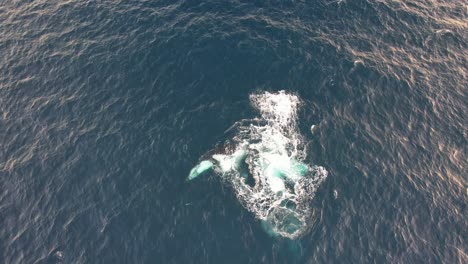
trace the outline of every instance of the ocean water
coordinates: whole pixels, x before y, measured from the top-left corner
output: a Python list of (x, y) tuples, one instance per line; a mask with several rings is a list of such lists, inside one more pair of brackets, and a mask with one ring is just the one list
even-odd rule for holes
[[(417, 0), (215, 1), (178, 1), (0, 0), (0, 263), (468, 263), (468, 223), (466, 208), (468, 192), (467, 164), (468, 64), (468, 5), (462, 1)], [(321, 166), (329, 175), (309, 194), (314, 197), (307, 203), (306, 230), (293, 238), (272, 235), (266, 231), (261, 219), (238, 198), (236, 186), (211, 172), (187, 182), (191, 168), (209, 154), (229, 155), (229, 146), (218, 147), (233, 138), (231, 127), (241, 120), (253, 120), (262, 115), (250, 98), (260, 94), (277, 94), (282, 91), (301, 100), (295, 127), (300, 138), (295, 147), (307, 146), (301, 161), (306, 167)]]

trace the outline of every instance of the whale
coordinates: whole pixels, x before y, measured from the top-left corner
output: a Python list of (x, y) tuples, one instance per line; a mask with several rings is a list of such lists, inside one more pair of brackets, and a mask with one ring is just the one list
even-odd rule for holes
[(324, 167), (310, 164), (307, 154), (307, 145), (297, 126), (297, 111), (301, 104), (299, 96), (282, 91), (275, 93), (266, 92), (250, 95), (251, 105), (259, 111), (260, 116), (250, 120), (246, 119), (235, 123), (228, 131), (231, 137), (208, 152), (190, 171), (187, 180), (194, 180), (209, 172), (220, 177), (231, 186), (243, 207), (254, 214), (268, 234), (277, 237), (283, 237), (295, 239), (306, 233), (312, 225), (310, 220), (314, 213), (311, 203), (318, 188), (327, 177), (328, 173)]

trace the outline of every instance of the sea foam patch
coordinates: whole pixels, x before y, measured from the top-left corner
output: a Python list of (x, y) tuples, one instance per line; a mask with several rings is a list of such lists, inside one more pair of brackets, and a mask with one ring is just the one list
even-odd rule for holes
[(306, 164), (306, 145), (303, 136), (299, 133), (297, 125), (297, 111), (301, 104), (298, 96), (281, 91), (277, 93), (266, 92), (250, 95), (251, 104), (262, 114), (258, 119), (244, 120), (235, 124), (236, 134), (226, 142), (224, 152), (213, 155), (207, 160), (203, 160), (190, 172), (189, 179), (194, 179), (207, 170), (212, 170), (226, 181), (231, 184), (237, 197), (242, 205), (259, 219), (263, 220), (263, 225), (270, 234), (291, 238), (297, 238), (308, 230), (313, 210), (311, 202), (319, 185), (326, 179), (328, 173), (323, 167)]

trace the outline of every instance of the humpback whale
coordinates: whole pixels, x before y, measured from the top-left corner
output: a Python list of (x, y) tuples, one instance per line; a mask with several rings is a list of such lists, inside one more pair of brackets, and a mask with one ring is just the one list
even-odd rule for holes
[(310, 228), (310, 218), (314, 214), (311, 202), (317, 189), (328, 175), (326, 169), (320, 166), (308, 164), (305, 141), (302, 135), (298, 132), (297, 121), (297, 109), (302, 104), (298, 96), (281, 91), (277, 93), (266, 92), (250, 95), (251, 104), (261, 113), (259, 118), (237, 122), (230, 130), (234, 129), (233, 137), (226, 142), (225, 152), (209, 155), (195, 166), (189, 173), (188, 179), (193, 180), (208, 171), (213, 171), (231, 185), (240, 203), (262, 221), (262, 225), (270, 235), (295, 239), (304, 234)]

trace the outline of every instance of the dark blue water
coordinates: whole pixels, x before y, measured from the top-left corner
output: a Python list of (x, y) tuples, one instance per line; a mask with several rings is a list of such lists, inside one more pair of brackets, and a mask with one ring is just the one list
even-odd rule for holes
[[(467, 5), (459, 1), (363, 1), (359, 0), (321, 1), (112, 1), (0, 0), (0, 263), (464, 263), (468, 262), (467, 193), (468, 34)], [(243, 208), (228, 185), (212, 175), (187, 183), (185, 178), (201, 156), (226, 137), (225, 130), (238, 120), (258, 116), (248, 100), (251, 93), (281, 90), (296, 94), (305, 102), (299, 113), (299, 126), (308, 143), (313, 162), (326, 168), (330, 174), (313, 199), (315, 212), (309, 232), (295, 241), (269, 237), (253, 214)], [(312, 135), (309, 128), (317, 124), (317, 131)]]

